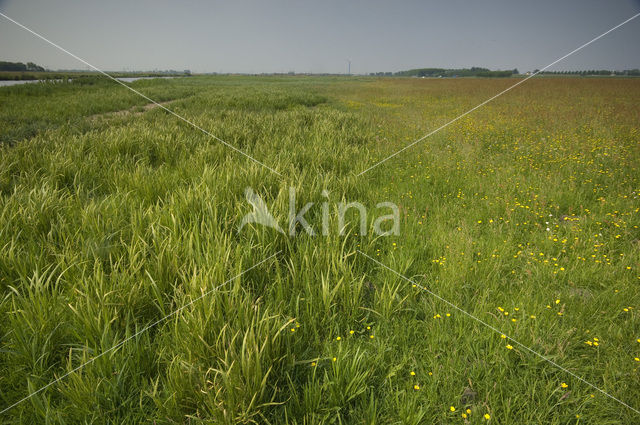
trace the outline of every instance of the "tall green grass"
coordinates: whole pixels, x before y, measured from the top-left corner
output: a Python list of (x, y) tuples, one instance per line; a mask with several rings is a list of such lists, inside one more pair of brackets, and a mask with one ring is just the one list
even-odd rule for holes
[[(279, 177), (159, 109), (130, 109), (146, 103), (114, 83), (42, 85), (0, 90), (0, 270), (0, 408), (5, 408), (271, 255), (277, 256), (1, 415), (5, 423), (474, 423), (527, 423), (634, 423), (638, 415), (524, 350), (506, 348), (507, 341), (357, 253), (360, 249), (636, 408), (640, 389), (635, 358), (640, 355), (638, 311), (638, 172), (637, 82), (633, 80), (536, 80), (359, 178), (354, 175), (412, 140), (505, 87), (510, 81), (464, 80), (446, 81), (304, 78), (194, 77), (187, 79), (137, 81), (133, 86), (157, 101), (176, 100), (168, 107), (283, 174)], [(287, 236), (255, 224), (236, 232), (242, 217), (251, 210), (243, 196), (247, 186), (263, 197), (281, 226), (287, 226), (289, 187), (296, 188), (298, 208), (315, 201), (307, 218), (319, 231), (326, 188), (331, 211), (329, 236)], [(348, 214), (346, 235), (338, 234), (337, 202), (358, 200), (369, 208), (368, 226), (371, 231), (377, 201), (393, 201), (402, 208), (401, 235), (395, 238), (359, 234), (357, 214)]]

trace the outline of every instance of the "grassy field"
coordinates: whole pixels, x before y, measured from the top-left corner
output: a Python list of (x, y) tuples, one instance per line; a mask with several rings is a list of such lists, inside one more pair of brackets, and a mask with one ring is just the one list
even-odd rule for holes
[[(112, 82), (99, 79), (0, 88), (0, 411), (58, 378), (63, 379), (1, 414), (1, 423), (517, 424), (636, 424), (640, 418), (640, 340), (640, 103), (640, 79), (535, 78), (363, 175), (356, 174), (519, 80), (511, 79), (392, 79), (320, 77), (216, 77), (136, 81), (132, 86), (277, 171), (277, 175)], [(237, 230), (242, 217), (252, 209), (243, 196), (247, 186), (262, 196), (282, 226), (288, 221), (290, 187), (296, 188), (298, 208), (315, 201), (305, 218), (317, 228), (322, 221), (322, 202), (330, 204), (329, 236), (289, 235), (256, 224)], [(357, 200), (374, 212), (377, 202), (395, 202), (402, 212), (399, 236), (361, 235), (355, 210), (348, 215), (346, 235), (340, 236), (335, 204)], [(419, 287), (423, 286), (483, 322), (478, 322)], [(634, 408), (626, 407), (574, 377), (580, 377)], [(364, 256), (358, 250), (410, 279), (413, 284)], [(527, 347), (563, 367), (570, 374), (528, 351)]]

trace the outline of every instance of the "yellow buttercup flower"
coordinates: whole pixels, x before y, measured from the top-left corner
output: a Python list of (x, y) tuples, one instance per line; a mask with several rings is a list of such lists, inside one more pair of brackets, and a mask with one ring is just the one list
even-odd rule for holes
[(454, 406), (450, 406), (450, 408), (449, 408), (451, 412), (455, 412), (455, 410), (456, 410)]
[(484, 415), (484, 419), (486, 420), (490, 420), (491, 416), (487, 413), (485, 414)]
[(512, 350), (513, 348), (513, 346), (509, 344), (507, 344), (506, 347), (507, 349)]
[(562, 389), (563, 388), (568, 388), (568, 384), (567, 384), (563, 382), (561, 384)]

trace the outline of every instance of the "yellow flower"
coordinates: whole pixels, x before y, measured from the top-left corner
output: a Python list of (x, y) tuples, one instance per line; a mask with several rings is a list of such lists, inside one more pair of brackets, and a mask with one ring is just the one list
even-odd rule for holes
[(487, 413), (485, 415), (484, 413), (484, 417), (486, 420), (490, 420), (491, 416)]
[(563, 382), (561, 384), (562, 389), (563, 388), (568, 388), (568, 384), (567, 384)]
[(337, 360), (336, 356), (335, 358), (334, 356), (332, 360), (334, 361), (332, 362), (334, 362), (338, 361)]
[(557, 304), (561, 303), (560, 302), (560, 299), (556, 299), (555, 302)]
[(432, 372), (428, 372), (428, 375), (431, 376), (432, 376)]
[(353, 335), (354, 334), (354, 330), (350, 330), (350, 334)]
[(450, 408), (449, 408), (451, 412), (455, 412), (455, 410), (456, 410), (454, 406), (450, 406)]
[(420, 386), (416, 384), (415, 386), (414, 384), (414, 390), (420, 390)]
[(464, 420), (465, 419), (467, 418), (467, 414), (466, 413), (462, 413), (461, 416)]
[(501, 337), (502, 339), (506, 339), (506, 335), (504, 334), (502, 334)]
[(469, 414), (471, 414), (471, 409), (466, 409), (466, 413)]
[(513, 348), (513, 346), (509, 344), (507, 344), (506, 347), (507, 349), (512, 350)]
[(342, 340), (341, 339), (341, 337), (339, 336), (335, 339), (338, 341)]
[(312, 368), (314, 366), (316, 366), (316, 362), (312, 362), (311, 364)]
[(370, 335), (370, 339), (373, 339), (374, 337), (374, 335)]
[(530, 315), (531, 320), (532, 319), (536, 319), (536, 316), (534, 315)]
[(633, 359), (637, 362), (640, 362), (640, 358), (636, 357)]
[(291, 328), (291, 330), (290, 328), (291, 332), (295, 332), (295, 328)]
[(411, 371), (410, 374), (411, 376), (415, 376), (416, 375), (414, 371)]

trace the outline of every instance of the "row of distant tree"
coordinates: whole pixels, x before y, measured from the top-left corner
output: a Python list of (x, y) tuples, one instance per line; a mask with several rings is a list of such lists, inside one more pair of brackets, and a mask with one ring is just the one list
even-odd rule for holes
[(46, 71), (44, 67), (38, 65), (32, 62), (28, 62), (25, 64), (21, 62), (14, 62), (0, 61), (0, 71), (23, 72), (29, 71), (34, 72), (41, 72)]
[[(508, 70), (492, 70), (480, 67), (473, 67), (469, 68), (456, 69), (434, 68), (422, 68), (396, 72), (382, 72), (370, 73), (371, 76), (388, 76), (411, 77), (502, 77), (510, 77), (516, 75), (520, 75), (518, 69)], [(623, 76), (640, 76), (640, 70), (635, 69), (616, 71), (608, 70), (592, 70), (570, 71), (544, 71), (539, 73), (542, 75), (572, 75), (589, 76), (587, 75), (606, 76), (614, 75)], [(540, 71), (535, 69), (534, 74)]]
[[(546, 71), (540, 72), (540, 74), (549, 75), (579, 75), (583, 76), (590, 75), (596, 75), (607, 76), (611, 75), (626, 76), (640, 76), (640, 69), (633, 69), (629, 70), (593, 70), (571, 71)], [(535, 70), (534, 73), (539, 71), (540, 70)]]
[(473, 67), (469, 68), (454, 69), (438, 68), (421, 68), (401, 71), (393, 73), (389, 72), (384, 72), (372, 73), (369, 75), (382, 76), (418, 77), (508, 77), (519, 74), (518, 69), (508, 70), (492, 70), (480, 67)]

